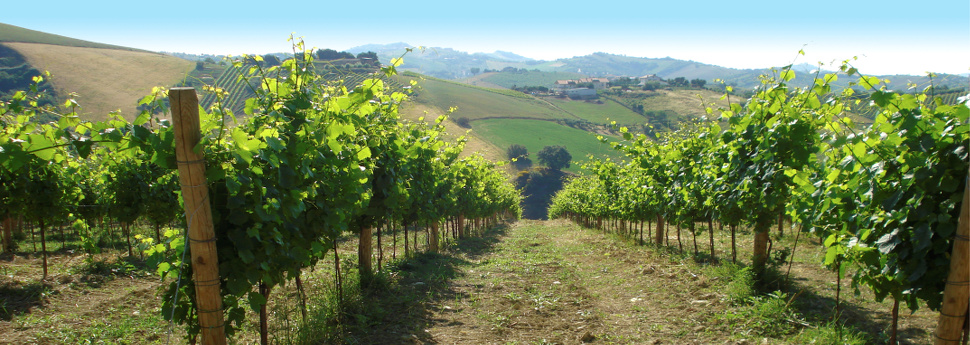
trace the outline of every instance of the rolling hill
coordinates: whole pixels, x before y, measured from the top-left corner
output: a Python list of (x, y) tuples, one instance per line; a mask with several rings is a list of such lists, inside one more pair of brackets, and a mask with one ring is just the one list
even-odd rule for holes
[(0, 23), (0, 42), (38, 43), (43, 44), (62, 46), (96, 48), (135, 51), (150, 53), (151, 52), (134, 48), (125, 47), (88, 41), (28, 29), (8, 24)]
[[(405, 108), (406, 117), (422, 116), (433, 118), (454, 108), (450, 116), (449, 129), (452, 133), (465, 130), (454, 124), (454, 119), (467, 118), (471, 123), (469, 149), (483, 151), (489, 159), (505, 160), (505, 149), (512, 144), (525, 145), (533, 155), (546, 145), (565, 145), (573, 157), (574, 164), (566, 171), (575, 172), (589, 154), (619, 158), (618, 154), (607, 145), (599, 143), (594, 134), (607, 134), (603, 129), (609, 118), (614, 118), (621, 113), (628, 118), (638, 118), (645, 123), (645, 118), (615, 103), (611, 105), (563, 100), (549, 100), (509, 90), (480, 87), (410, 73), (406, 73), (403, 78), (418, 81), (418, 86), (413, 95), (413, 105)], [(575, 126), (579, 122), (585, 123), (587, 127)]]
[[(402, 68), (422, 74), (448, 79), (472, 78), (471, 68), (498, 70), (508, 67), (533, 71), (574, 73), (589, 76), (598, 77), (611, 75), (635, 77), (652, 74), (668, 79), (683, 77), (690, 79), (698, 78), (707, 80), (722, 79), (727, 84), (742, 88), (754, 87), (758, 85), (758, 76), (770, 71), (769, 65), (762, 69), (741, 69), (729, 68), (692, 61), (679, 60), (668, 57), (660, 58), (633, 57), (602, 52), (551, 61), (532, 60), (498, 52), (491, 54), (476, 53), (472, 54), (448, 48), (430, 48), (423, 50), (417, 50), (408, 56)], [(377, 52), (382, 61), (402, 55), (409, 45), (404, 42), (387, 45), (370, 45), (353, 48), (349, 51), (372, 51)], [(879, 75), (878, 78), (890, 80), (889, 89), (904, 90), (908, 88), (908, 84), (928, 85), (930, 79), (925, 76), (899, 75)], [(943, 85), (953, 88), (966, 87), (970, 81), (967, 76), (940, 74), (932, 81), (936, 85)], [(809, 71), (815, 69), (814, 65), (800, 63), (795, 68), (799, 76), (793, 84), (804, 86), (811, 82)], [(841, 78), (837, 84), (846, 87), (851, 78)], [(506, 87), (508, 86), (485, 78), (481, 82), (487, 82)], [(787, 62), (779, 60), (780, 65)]]
[(5, 45), (19, 52), (35, 69), (50, 71), (52, 75), (52, 83), (59, 98), (64, 99), (71, 93), (76, 93), (76, 99), (82, 107), (80, 113), (90, 119), (106, 119), (109, 112), (118, 111), (126, 118), (133, 119), (136, 115), (137, 102), (156, 86), (172, 86), (181, 81), (196, 66), (193, 62), (163, 55), (136, 51), (29, 43), (5, 43)]
[(161, 54), (135, 49), (79, 40), (63, 36), (55, 35), (4, 24), (0, 24), (0, 44), (18, 53), (30, 67), (39, 71), (48, 71), (52, 73), (51, 82), (60, 105), (74, 92), (75, 98), (82, 107), (79, 112), (87, 119), (106, 119), (109, 112), (120, 111), (126, 118), (133, 119), (136, 115), (137, 102), (151, 91), (153, 86), (172, 86), (182, 81), (195, 66), (193, 62)]

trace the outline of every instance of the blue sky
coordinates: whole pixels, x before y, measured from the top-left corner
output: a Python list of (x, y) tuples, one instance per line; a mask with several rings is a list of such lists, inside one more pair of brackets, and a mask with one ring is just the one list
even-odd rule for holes
[[(509, 51), (532, 58), (549, 60), (602, 52), (650, 58), (670, 57), (736, 68), (757, 68), (795, 63), (829, 63), (859, 57), (853, 64), (866, 74), (923, 74), (927, 71), (950, 73), (970, 73), (970, 0), (885, 1), (819, 0), (810, 2), (770, 1), (533, 1), (498, 0), (483, 2), (444, 1), (285, 1), (229, 2), (172, 0), (168, 1), (12, 1), (3, 5), (0, 22), (86, 40), (159, 51), (220, 54), (263, 53), (289, 51), (289, 33), (304, 37), (309, 46), (342, 50), (365, 44), (405, 42), (414, 45), (451, 48), (469, 52)], [(795, 57), (801, 48), (807, 56)]]

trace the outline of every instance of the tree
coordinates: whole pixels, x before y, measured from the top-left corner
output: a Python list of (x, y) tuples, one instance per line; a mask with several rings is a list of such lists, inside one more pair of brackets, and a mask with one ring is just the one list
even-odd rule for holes
[(370, 51), (365, 52), (361, 52), (355, 57), (363, 62), (365, 65), (379, 66), (380, 62), (377, 53)]
[(690, 80), (690, 83), (691, 87), (698, 88), (704, 88), (705, 84), (706, 84), (706, 80), (698, 78), (696, 79), (694, 79)]
[(197, 61), (196, 66), (196, 70), (203, 71), (205, 67), (205, 63), (202, 61)]
[(477, 67), (474, 67), (470, 69), (471, 74), (476, 75), (480, 73), (481, 71), (481, 69)]
[(455, 119), (455, 123), (464, 128), (471, 128), (470, 120), (466, 117), (460, 117)]
[(610, 87), (611, 86), (627, 86), (627, 87), (635, 84), (634, 80), (628, 77), (621, 77), (609, 82)]
[(513, 144), (509, 146), (506, 152), (508, 159), (524, 158), (528, 158), (528, 149), (522, 145), (518, 144)]
[(528, 150), (525, 146), (518, 144), (512, 144), (506, 151), (507, 158), (510, 160), (516, 159), (512, 164), (514, 166), (519, 170), (525, 170), (532, 166), (532, 162), (529, 156)]
[(348, 52), (338, 52), (335, 50), (327, 48), (328, 49), (320, 49), (316, 51), (317, 58), (321, 60), (329, 60), (348, 59), (352, 59), (356, 56)]
[(269, 67), (276, 66), (280, 65), (281, 63), (280, 59), (275, 55), (271, 54), (265, 54), (267, 55), (263, 55), (263, 66)]
[(647, 91), (653, 91), (661, 88), (661, 83), (659, 82), (653, 81), (651, 82), (647, 82), (643, 85), (642, 90)]
[(546, 146), (537, 153), (537, 158), (540, 163), (545, 165), (550, 169), (558, 171), (564, 168), (570, 167), (571, 156), (568, 152), (565, 147), (557, 145)]
[(672, 80), (668, 81), (668, 82), (671, 86), (678, 87), (678, 86), (682, 87), (686, 87), (689, 85), (689, 81), (684, 77), (677, 77)]

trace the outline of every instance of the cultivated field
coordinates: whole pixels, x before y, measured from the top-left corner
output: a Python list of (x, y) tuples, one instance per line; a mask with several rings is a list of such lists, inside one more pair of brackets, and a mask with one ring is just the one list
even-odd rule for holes
[(587, 160), (586, 155), (591, 154), (597, 157), (607, 156), (616, 159), (622, 157), (620, 153), (614, 150), (608, 145), (599, 142), (594, 134), (583, 130), (567, 127), (551, 121), (524, 119), (489, 119), (473, 122), (473, 132), (503, 149), (513, 144), (519, 144), (526, 147), (534, 164), (539, 164), (535, 156), (544, 146), (557, 145), (565, 146), (573, 157), (571, 167), (563, 170), (571, 172), (579, 172), (581, 163)]
[(599, 99), (600, 103), (595, 100), (591, 101), (580, 101), (550, 97), (542, 97), (546, 100), (558, 107), (585, 120), (596, 123), (610, 123), (610, 121), (615, 121), (619, 124), (641, 124), (646, 122), (647, 118), (630, 110), (617, 102), (607, 99)]
[(73, 92), (77, 93), (76, 101), (83, 107), (80, 112), (84, 118), (94, 120), (105, 120), (109, 112), (120, 110), (124, 117), (131, 120), (137, 115), (136, 110), (139, 100), (150, 93), (152, 88), (156, 86), (170, 87), (182, 81), (195, 66), (193, 62), (169, 56), (153, 53), (120, 50), (27, 43), (4, 43), (22, 54), (29, 63), (40, 71), (49, 71), (53, 74), (52, 81), (58, 95), (65, 98)]

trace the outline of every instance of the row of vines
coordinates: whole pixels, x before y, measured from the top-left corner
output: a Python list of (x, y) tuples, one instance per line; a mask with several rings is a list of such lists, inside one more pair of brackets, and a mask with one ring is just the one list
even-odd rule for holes
[[(233, 62), (238, 85), (254, 85), (241, 115), (226, 108), (224, 101), (233, 99), (233, 92), (209, 86), (211, 107), (200, 109), (201, 142), (193, 150), (203, 155), (218, 256), (219, 282), (227, 335), (231, 337), (244, 321), (247, 311), (263, 311), (260, 322), (265, 325), (265, 306), (272, 288), (293, 281), (299, 286), (300, 272), (337, 253), (339, 239), (347, 233), (359, 235), (359, 268), (362, 281), (375, 273), (371, 263), (372, 233), (396, 224), (406, 229), (427, 228), (426, 248), (437, 251), (448, 239), (469, 236), (468, 223), (480, 228), (520, 216), (520, 196), (497, 166), (477, 154), (463, 155), (464, 137), (449, 141), (443, 130), (444, 115), (430, 124), (423, 120), (412, 122), (399, 119), (398, 108), (408, 97), (407, 93), (389, 91), (384, 80), (395, 74), (401, 58), (352, 88), (330, 84), (313, 70), (313, 55), (296, 40), (293, 57), (274, 67), (247, 66), (242, 62), (259, 56), (244, 56)], [(185, 326), (190, 342), (206, 330), (197, 323), (202, 312), (195, 298), (196, 286), (217, 283), (193, 281), (191, 261), (186, 259), (190, 239), (182, 232), (157, 230), (183, 215), (180, 188), (175, 168), (188, 162), (176, 162), (174, 126), (158, 115), (167, 113), (165, 90), (157, 89), (141, 101), (144, 111), (131, 123), (114, 113), (108, 122), (83, 122), (75, 113), (57, 114), (59, 122), (37, 123), (30, 120), (41, 113), (52, 114), (52, 109), (41, 107), (34, 101), (41, 93), (35, 89), (17, 93), (10, 102), (0, 103), (0, 213), (0, 219), (25, 218), (40, 225), (42, 238), (48, 225), (75, 218), (90, 223), (108, 217), (119, 222), (124, 230), (138, 219), (151, 221), (157, 234), (137, 241), (163, 277), (173, 278), (164, 295), (163, 316)], [(184, 217), (195, 217), (195, 210), (185, 210)], [(418, 248), (416, 232), (411, 247)]]
[[(824, 239), (826, 265), (841, 277), (851, 273), (854, 286), (871, 288), (877, 300), (893, 299), (895, 318), (900, 302), (915, 311), (922, 305), (938, 311), (943, 303), (954, 244), (968, 239), (956, 233), (963, 195), (967, 187), (969, 131), (967, 101), (949, 103), (928, 94), (933, 90), (904, 93), (887, 90), (876, 77), (860, 76), (851, 86), (869, 91), (868, 102), (853, 101), (854, 87), (833, 90), (832, 85), (837, 79), (859, 75), (847, 62), (837, 74), (815, 75), (815, 83), (802, 89), (788, 84), (796, 75), (790, 68), (765, 76), (754, 97), (724, 109), (707, 109), (712, 121), (698, 122), (654, 140), (622, 130), (626, 141), (611, 144), (630, 158), (627, 162), (601, 161), (587, 164), (588, 175), (573, 180), (554, 198), (549, 217), (566, 217), (592, 227), (602, 227), (603, 221), (639, 222), (656, 220), (655, 244), (663, 245), (667, 223), (682, 228), (694, 234), (694, 253), (698, 255), (696, 223), (706, 223), (710, 238), (711, 259), (715, 259), (712, 222), (729, 226), (733, 240), (738, 226), (750, 226), (755, 234), (751, 267), (761, 283), (766, 283), (769, 257), (769, 229), (777, 221), (789, 217), (800, 230)], [(862, 129), (852, 123), (847, 114), (859, 111), (873, 113), (874, 124)], [(953, 317), (966, 317), (966, 295), (962, 295), (963, 310), (950, 311)], [(952, 281), (948, 284), (967, 290), (966, 281)]]

